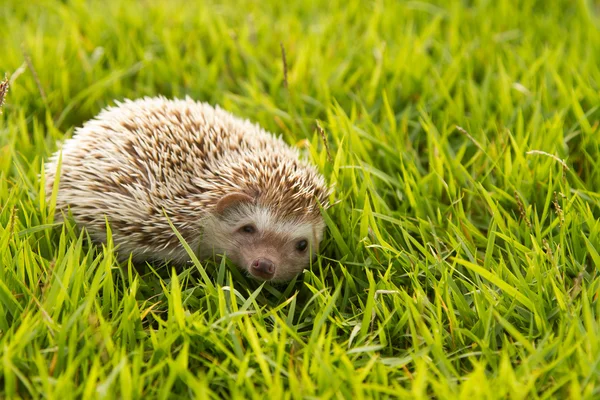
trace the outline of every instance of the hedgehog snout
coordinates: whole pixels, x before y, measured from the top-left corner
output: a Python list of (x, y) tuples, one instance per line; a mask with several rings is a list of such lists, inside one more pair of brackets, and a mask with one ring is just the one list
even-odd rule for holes
[(275, 273), (275, 264), (270, 259), (262, 257), (258, 257), (260, 258), (255, 259), (250, 266), (250, 272), (254, 275), (263, 279), (268, 280), (272, 279)]

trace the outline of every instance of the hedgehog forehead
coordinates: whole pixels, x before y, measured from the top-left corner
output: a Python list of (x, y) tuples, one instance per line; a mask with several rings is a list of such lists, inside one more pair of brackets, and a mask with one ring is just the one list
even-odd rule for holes
[(238, 207), (229, 214), (227, 220), (237, 225), (242, 225), (251, 223), (254, 224), (259, 232), (269, 232), (280, 237), (285, 237), (289, 239), (301, 238), (308, 239), (312, 238), (314, 234), (319, 234), (322, 227), (320, 221), (292, 216), (285, 218), (278, 213), (267, 207), (254, 204), (247, 204)]

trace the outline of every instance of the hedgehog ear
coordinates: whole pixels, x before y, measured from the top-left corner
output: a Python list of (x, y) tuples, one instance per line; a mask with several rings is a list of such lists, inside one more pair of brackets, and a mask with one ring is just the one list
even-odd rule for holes
[(217, 214), (223, 214), (226, 210), (235, 205), (242, 203), (250, 203), (254, 202), (254, 198), (247, 194), (239, 192), (233, 192), (222, 197), (217, 203), (215, 209)]

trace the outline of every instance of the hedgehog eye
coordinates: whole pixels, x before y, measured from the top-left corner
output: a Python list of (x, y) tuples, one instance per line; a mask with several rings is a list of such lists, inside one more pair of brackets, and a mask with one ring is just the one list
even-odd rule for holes
[(295, 247), (298, 252), (303, 252), (307, 249), (308, 245), (308, 244), (307, 240), (304, 240), (304, 239), (297, 242)]
[(252, 234), (256, 232), (256, 228), (252, 225), (250, 224), (246, 225), (245, 225), (240, 228), (239, 231), (246, 234)]

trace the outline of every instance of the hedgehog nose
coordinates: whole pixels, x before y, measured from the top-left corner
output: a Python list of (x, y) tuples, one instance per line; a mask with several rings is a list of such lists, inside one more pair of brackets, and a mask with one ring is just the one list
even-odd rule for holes
[(255, 275), (266, 280), (271, 279), (274, 275), (275, 271), (275, 267), (274, 263), (270, 260), (266, 258), (259, 258), (254, 260), (251, 266), (251, 271)]

